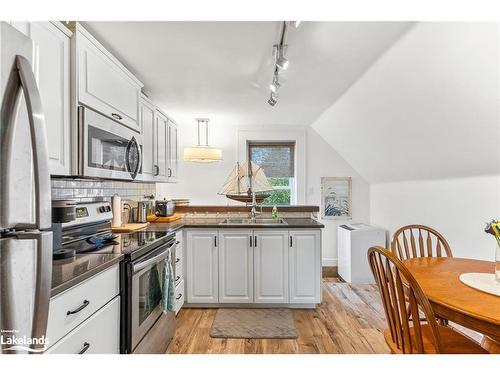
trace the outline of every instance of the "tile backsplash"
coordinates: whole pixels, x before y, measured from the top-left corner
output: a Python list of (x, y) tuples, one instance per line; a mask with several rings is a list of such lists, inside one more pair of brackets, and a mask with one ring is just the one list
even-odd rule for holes
[(147, 195), (156, 194), (156, 190), (155, 183), (129, 182), (123, 181), (101, 180), (77, 179), (51, 178), (51, 185), (52, 199), (73, 199), (79, 202), (91, 201), (101, 197), (109, 201), (114, 194), (119, 194), (123, 199), (138, 200), (142, 200)]

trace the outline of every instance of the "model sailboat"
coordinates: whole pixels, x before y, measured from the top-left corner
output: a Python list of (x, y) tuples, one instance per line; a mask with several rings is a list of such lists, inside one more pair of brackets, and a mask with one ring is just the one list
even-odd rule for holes
[(238, 162), (231, 172), (223, 186), (222, 190), (219, 194), (224, 195), (230, 199), (246, 203), (252, 203), (254, 196), (257, 203), (261, 203), (265, 199), (270, 196), (270, 193), (273, 189), (266, 176), (262, 168), (253, 162), (248, 160), (241, 164)]

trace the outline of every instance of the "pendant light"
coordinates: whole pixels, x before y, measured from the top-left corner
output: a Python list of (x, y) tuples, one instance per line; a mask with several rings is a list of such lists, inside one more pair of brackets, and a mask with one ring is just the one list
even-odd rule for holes
[[(214, 162), (222, 160), (222, 151), (221, 149), (209, 146), (208, 137), (209, 118), (197, 118), (197, 145), (192, 147), (186, 148), (184, 150), (184, 160), (187, 161), (206, 163)], [(205, 126), (205, 143), (203, 146), (201, 143), (201, 126)]]

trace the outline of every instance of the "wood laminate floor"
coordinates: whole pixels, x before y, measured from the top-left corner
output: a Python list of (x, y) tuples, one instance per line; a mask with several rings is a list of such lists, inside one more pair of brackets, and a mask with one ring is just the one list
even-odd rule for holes
[(382, 333), (386, 326), (384, 314), (376, 285), (360, 285), (343, 283), (333, 278), (324, 278), (323, 283), (323, 302), (315, 309), (292, 309), (294, 319), (298, 334), (298, 339), (221, 339), (211, 338), (209, 334), (217, 309), (182, 309), (177, 317), (177, 330), (174, 338), (168, 348), (166, 353), (179, 354), (289, 354), (301, 353), (308, 354), (320, 353), (324, 354), (351, 353), (390, 353), (386, 345)]

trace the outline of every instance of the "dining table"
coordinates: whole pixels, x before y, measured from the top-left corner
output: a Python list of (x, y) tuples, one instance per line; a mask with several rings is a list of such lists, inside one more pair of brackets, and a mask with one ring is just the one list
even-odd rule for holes
[(414, 277), (429, 300), (436, 316), (442, 318), (483, 334), (482, 346), (491, 353), (500, 353), (500, 296), (484, 292), (464, 284), (459, 278), (462, 273), (495, 273), (495, 263), (482, 260), (447, 257), (421, 257), (403, 260), (404, 264)]

